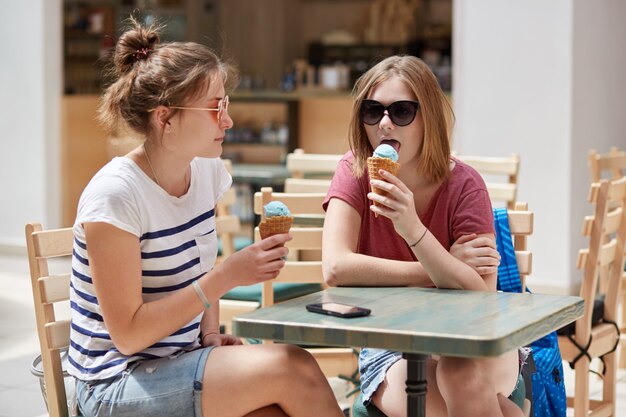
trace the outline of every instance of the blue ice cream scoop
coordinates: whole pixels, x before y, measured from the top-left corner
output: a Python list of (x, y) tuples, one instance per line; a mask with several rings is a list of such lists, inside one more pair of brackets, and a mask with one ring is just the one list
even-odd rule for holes
[(392, 161), (397, 162), (398, 160), (398, 154), (395, 149), (391, 146), (387, 144), (380, 144), (374, 151), (372, 156), (375, 157), (391, 159)]
[(279, 201), (272, 201), (264, 206), (264, 213), (266, 218), (272, 217), (283, 216), (292, 216), (287, 206), (283, 202)]

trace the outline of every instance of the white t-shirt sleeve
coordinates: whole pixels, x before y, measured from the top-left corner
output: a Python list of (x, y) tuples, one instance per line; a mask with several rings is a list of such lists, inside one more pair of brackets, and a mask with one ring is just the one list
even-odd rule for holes
[(219, 200), (227, 190), (231, 187), (232, 183), (232, 178), (226, 169), (222, 161), (218, 158), (206, 160), (211, 162), (211, 170), (212, 170), (210, 175), (213, 180), (213, 188), (215, 191), (215, 201), (219, 201)]
[(136, 196), (129, 185), (123, 178), (114, 176), (108, 176), (95, 179), (88, 185), (80, 198), (76, 223), (81, 224), (93, 222), (102, 222), (110, 224), (133, 235), (140, 236), (141, 230), (141, 224)]

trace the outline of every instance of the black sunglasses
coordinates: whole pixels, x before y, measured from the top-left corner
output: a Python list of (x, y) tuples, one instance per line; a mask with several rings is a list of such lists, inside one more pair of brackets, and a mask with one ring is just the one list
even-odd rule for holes
[(376, 100), (364, 99), (361, 105), (360, 112), (360, 117), (362, 122), (368, 125), (376, 125), (381, 121), (384, 115), (385, 111), (388, 111), (388, 116), (395, 125), (400, 126), (405, 126), (410, 124), (414, 119), (419, 108), (419, 102), (406, 100), (393, 102), (389, 106), (385, 106)]

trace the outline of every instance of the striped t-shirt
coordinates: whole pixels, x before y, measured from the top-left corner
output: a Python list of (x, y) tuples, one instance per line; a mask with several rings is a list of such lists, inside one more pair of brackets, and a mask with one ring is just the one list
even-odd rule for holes
[(135, 235), (140, 240), (142, 269), (142, 295), (145, 302), (165, 297), (185, 287), (212, 268), (217, 254), (217, 240), (215, 228), (215, 205), (223, 193), (230, 187), (232, 180), (219, 159), (195, 158), (191, 164), (191, 183), (188, 192), (179, 198), (168, 194), (156, 184), (129, 158), (119, 157), (113, 159), (96, 174), (82, 193), (74, 226), (74, 241), (70, 295), (71, 307), (71, 328), (68, 372), (81, 380), (94, 380), (108, 378), (121, 372), (132, 362), (146, 358), (166, 357), (179, 351), (198, 348), (201, 314), (176, 332), (132, 356), (126, 356), (116, 349), (106, 328), (91, 279), (83, 223), (104, 222)]

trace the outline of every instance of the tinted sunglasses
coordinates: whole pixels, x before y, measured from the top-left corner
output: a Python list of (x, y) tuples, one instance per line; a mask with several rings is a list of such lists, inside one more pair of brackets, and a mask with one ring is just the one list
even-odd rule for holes
[(393, 102), (389, 106), (385, 106), (376, 100), (364, 99), (361, 105), (360, 112), (360, 117), (362, 122), (368, 125), (376, 125), (381, 121), (386, 111), (388, 112), (388, 116), (395, 125), (400, 126), (405, 126), (410, 124), (414, 119), (419, 108), (419, 102), (406, 100)]

